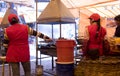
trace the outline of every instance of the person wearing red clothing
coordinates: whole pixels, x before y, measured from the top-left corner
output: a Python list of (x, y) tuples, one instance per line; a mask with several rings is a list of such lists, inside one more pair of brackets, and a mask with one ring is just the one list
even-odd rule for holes
[(25, 76), (31, 76), (30, 73), (31, 75), (30, 59), (29, 43), (28, 40), (29, 35), (37, 36), (38, 37), (42, 38), (46, 41), (49, 42), (53, 40), (51, 39), (47, 36), (41, 33), (34, 30), (27, 25), (23, 24), (20, 24), (19, 21), (18, 16), (15, 14), (11, 14), (8, 16), (8, 20), (11, 25), (8, 27), (4, 29), (4, 40), (3, 47), (4, 45), (6, 49), (7, 47), (6, 60), (12, 67), (13, 75), (14, 76), (20, 76), (20, 63), (22, 64), (25, 74)]
[(106, 29), (101, 26), (100, 21), (100, 15), (96, 13), (94, 13), (89, 17), (90, 21), (90, 25), (85, 28), (86, 32), (85, 30), (85, 40), (87, 40), (87, 48), (86, 46), (87, 50), (83, 50), (83, 52), (84, 58), (88, 57), (92, 59), (98, 59), (99, 58), (100, 60), (103, 55), (103, 41), (105, 37), (106, 33)]

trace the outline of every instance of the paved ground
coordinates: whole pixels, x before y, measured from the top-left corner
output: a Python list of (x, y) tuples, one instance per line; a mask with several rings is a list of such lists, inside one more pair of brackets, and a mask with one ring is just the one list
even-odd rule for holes
[[(43, 65), (44, 75), (42, 76), (55, 76), (51, 74), (55, 74), (55, 70), (52, 70), (52, 68), (51, 57), (49, 57), (47, 56), (49, 58), (41, 59), (41, 65)], [(30, 48), (31, 62), (31, 68), (32, 76), (35, 76), (36, 63), (35, 59), (36, 61), (36, 50), (35, 52), (36, 46), (34, 44), (30, 44)], [(9, 69), (8, 64), (5, 64), (5, 70), (4, 68), (5, 72), (4, 76), (9, 76)], [(24, 76), (23, 68), (21, 66), (21, 70), (20, 73), (21, 71), (21, 76)], [(1, 65), (0, 66), (0, 76), (2, 76), (2, 65)], [(47, 55), (42, 55), (42, 57), (47, 57), (45, 56)], [(55, 63), (54, 61), (54, 65), (55, 67)], [(0, 65), (1, 63), (0, 61)], [(39, 64), (40, 64), (40, 63), (39, 62)], [(47, 74), (47, 72), (48, 72), (48, 73)], [(49, 73), (50, 73), (50, 74), (49, 75)]]
[[(51, 57), (49, 57), (47, 56), (49, 58), (41, 59), (41, 65), (43, 65), (44, 75), (43, 76), (55, 76), (55, 68), (52, 70), (52, 62), (51, 62)], [(36, 62), (35, 60), (36, 60), (36, 50), (35, 49), (36, 49), (36, 47), (35, 44), (30, 44), (30, 56), (31, 56), (31, 72), (32, 72), (32, 76), (35, 76)], [(4, 76), (9, 76), (9, 68), (8, 68), (8, 64), (5, 65), (5, 75)], [(0, 76), (2, 76), (2, 65), (0, 65)], [(20, 72), (21, 72), (21, 76), (24, 76), (23, 68), (21, 67), (21, 71)], [(56, 67), (56, 63), (54, 62), (54, 67)], [(45, 57), (46, 55), (42, 55), (42, 57)], [(53, 58), (56, 59), (56, 57)], [(55, 60), (54, 60), (55, 61)]]
[[(52, 71), (51, 63), (51, 59), (49, 58), (47, 58), (43, 60), (42, 61), (41, 65), (43, 66), (44, 75), (42, 76), (54, 76), (55, 74), (55, 67)], [(36, 71), (35, 67), (36, 69), (36, 65), (35, 61), (31, 61), (31, 70), (32, 76), (35, 76), (35, 69)], [(9, 76), (9, 65), (7, 64), (5, 64), (5, 66), (4, 73), (5, 71), (4, 76)], [(21, 66), (20, 70), (21, 69), (20, 73), (21, 71), (21, 76), (24, 76), (24, 74), (22, 66)], [(0, 76), (2, 76), (2, 65), (0, 65)]]

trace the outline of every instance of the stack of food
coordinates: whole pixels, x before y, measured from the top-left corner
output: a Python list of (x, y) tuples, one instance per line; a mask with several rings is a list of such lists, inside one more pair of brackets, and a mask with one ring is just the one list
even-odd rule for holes
[(110, 51), (112, 52), (116, 52), (120, 53), (120, 38), (118, 37), (111, 37), (113, 38), (109, 38), (108, 40), (110, 44)]

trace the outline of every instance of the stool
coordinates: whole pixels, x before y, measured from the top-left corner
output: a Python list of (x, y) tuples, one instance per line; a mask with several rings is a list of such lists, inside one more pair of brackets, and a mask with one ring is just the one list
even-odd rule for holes
[[(6, 56), (0, 56), (0, 60), (2, 61), (2, 76), (4, 76), (4, 72), (5, 66)], [(10, 64), (8, 64), (9, 66), (9, 76), (11, 76), (11, 69)]]

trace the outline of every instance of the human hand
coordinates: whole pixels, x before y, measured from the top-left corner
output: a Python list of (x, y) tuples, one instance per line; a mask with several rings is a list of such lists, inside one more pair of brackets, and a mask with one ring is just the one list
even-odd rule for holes
[(0, 60), (5, 61), (6, 61), (6, 56), (0, 56)]
[(52, 42), (54, 40), (50, 39), (45, 39), (45, 42)]
[(83, 56), (83, 57), (81, 61), (83, 61), (87, 59), (86, 56)]

